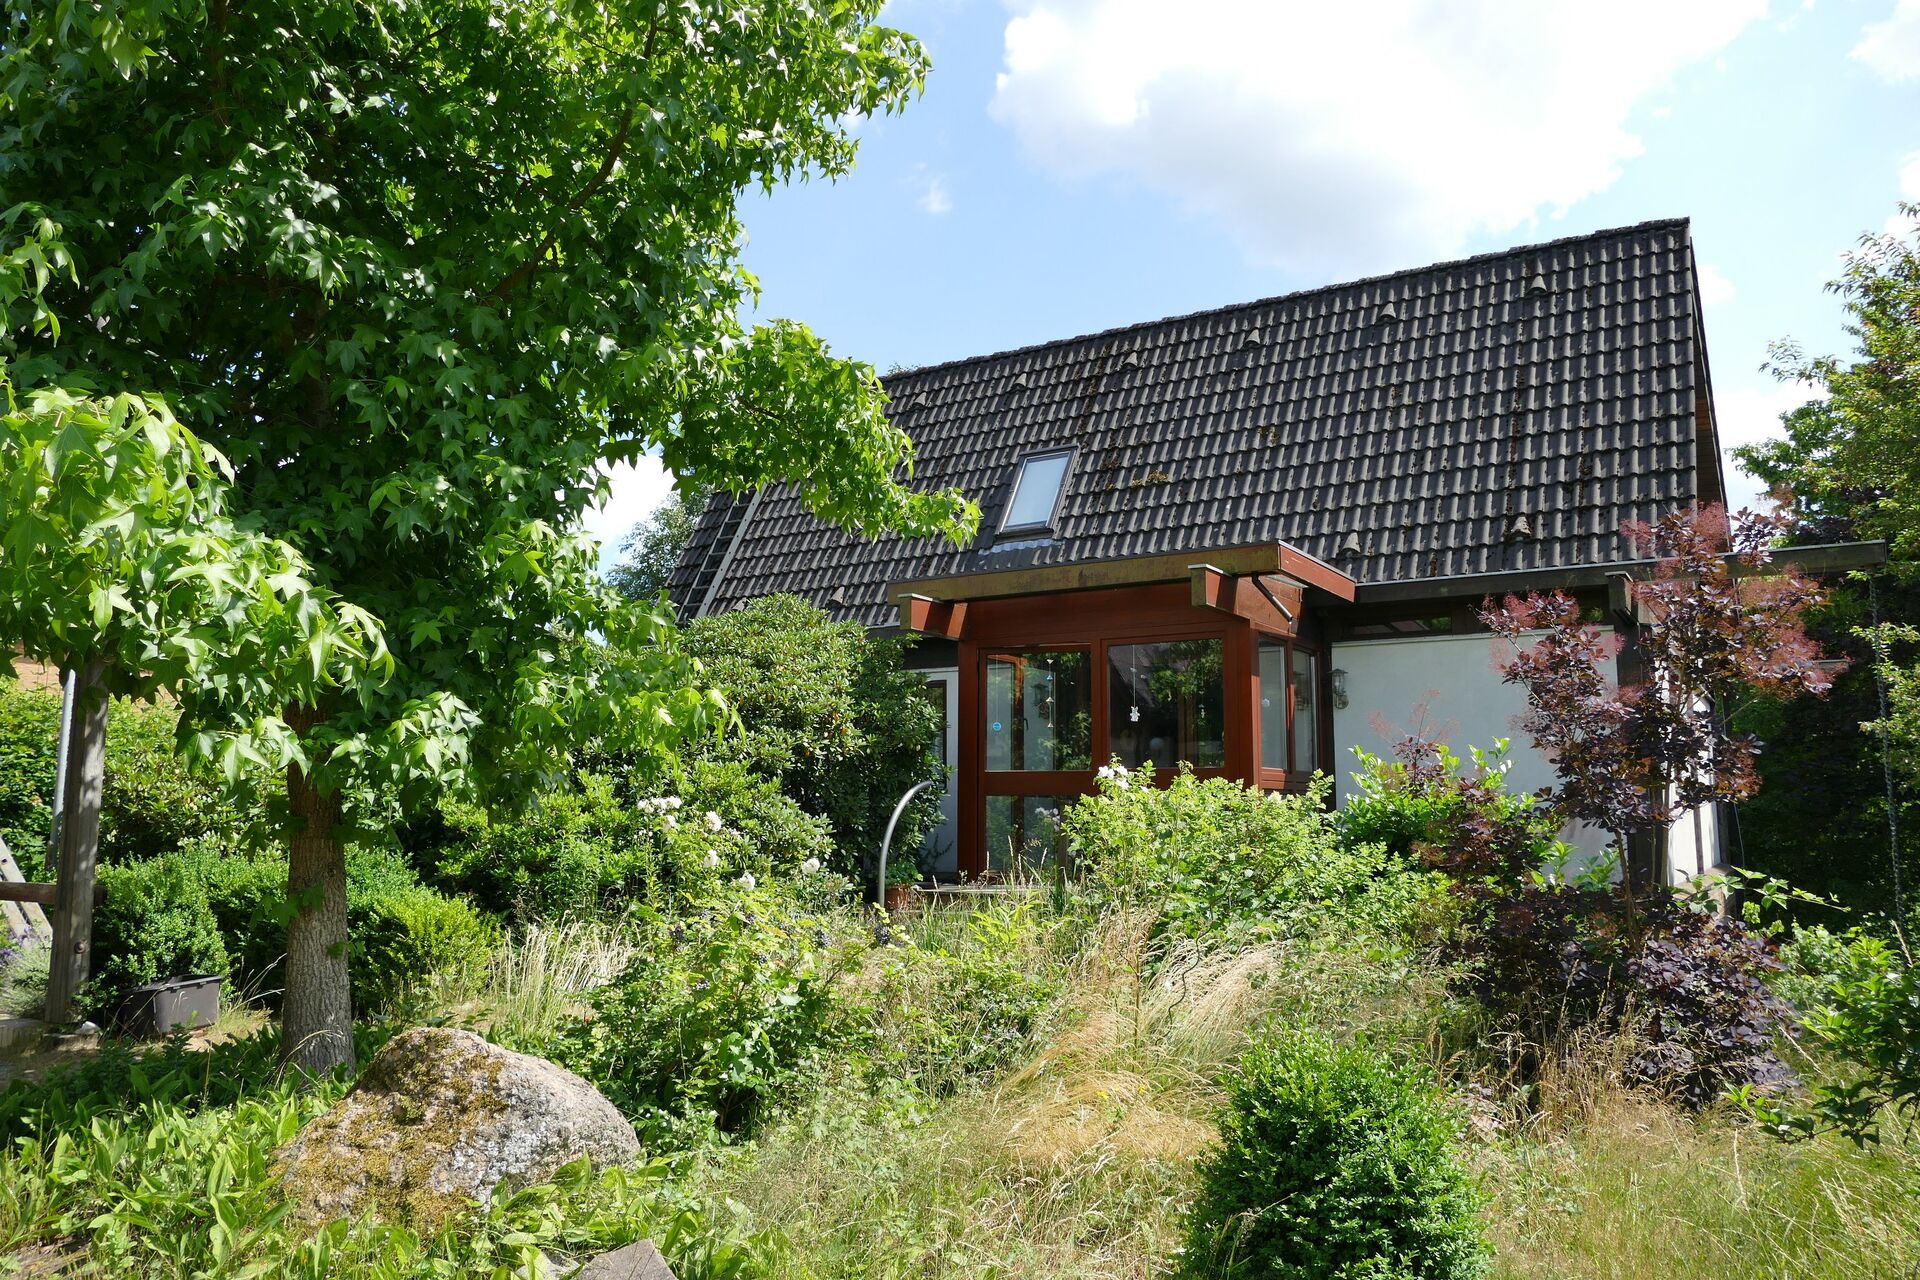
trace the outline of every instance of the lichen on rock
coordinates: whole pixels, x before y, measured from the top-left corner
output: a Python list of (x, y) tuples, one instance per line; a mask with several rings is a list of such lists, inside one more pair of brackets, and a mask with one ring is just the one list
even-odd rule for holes
[(298, 1219), (310, 1224), (369, 1213), (386, 1220), (428, 1230), (442, 1224), (504, 1183), (511, 1188), (548, 1180), (564, 1165), (585, 1156), (600, 1167), (632, 1161), (641, 1149), (631, 1124), (587, 1081), (543, 1059), (502, 1049), (465, 1030), (417, 1027), (393, 1039), (369, 1064), (352, 1091), (281, 1150), (276, 1159)]

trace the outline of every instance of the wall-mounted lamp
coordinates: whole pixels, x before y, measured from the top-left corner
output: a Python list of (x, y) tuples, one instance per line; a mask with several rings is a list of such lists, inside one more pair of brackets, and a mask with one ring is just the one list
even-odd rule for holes
[(1344, 709), (1348, 706), (1347, 683), (1347, 673), (1344, 669), (1335, 669), (1330, 672), (1333, 706), (1337, 709)]

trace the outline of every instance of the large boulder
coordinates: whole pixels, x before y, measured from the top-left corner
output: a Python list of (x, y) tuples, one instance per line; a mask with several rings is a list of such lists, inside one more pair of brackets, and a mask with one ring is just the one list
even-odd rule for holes
[(640, 1145), (631, 1124), (586, 1080), (542, 1059), (505, 1050), (472, 1033), (449, 1028), (417, 1028), (398, 1035), (373, 1058), (350, 1093), (278, 1152), (277, 1160), (297, 1216), (311, 1225), (372, 1211), (386, 1220), (431, 1229), (476, 1201), (484, 1202), (502, 1181), (512, 1188), (549, 1180), (560, 1167), (583, 1156), (602, 1166), (632, 1161)]

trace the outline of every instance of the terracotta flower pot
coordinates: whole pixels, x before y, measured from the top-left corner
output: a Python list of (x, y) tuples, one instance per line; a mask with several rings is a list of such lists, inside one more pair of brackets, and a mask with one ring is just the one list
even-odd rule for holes
[(899, 913), (907, 910), (912, 901), (913, 886), (908, 884), (893, 884), (887, 886), (885, 892), (885, 906), (890, 913)]

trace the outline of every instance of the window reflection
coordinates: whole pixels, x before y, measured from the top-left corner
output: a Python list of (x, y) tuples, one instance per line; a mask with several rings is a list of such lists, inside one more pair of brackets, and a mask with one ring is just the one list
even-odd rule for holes
[(990, 872), (1004, 873), (1017, 870), (1036, 870), (1059, 861), (1062, 845), (1061, 820), (1067, 808), (1078, 796), (1017, 796), (995, 795), (987, 797), (986, 829), (987, 867)]
[(1111, 753), (1131, 768), (1151, 761), (1164, 768), (1183, 762), (1200, 768), (1224, 765), (1222, 642), (1218, 639), (1196, 639), (1160, 643), (1115, 645), (1108, 648), (1109, 733)]
[(1318, 764), (1319, 718), (1317, 700), (1317, 658), (1311, 653), (1295, 648), (1293, 652), (1293, 748), (1294, 768), (1303, 776), (1309, 774)]
[(1090, 658), (1087, 650), (997, 652), (986, 656), (985, 685), (986, 769), (990, 770), (1079, 770), (1091, 768), (1091, 731)]
[(1288, 667), (1287, 646), (1284, 640), (1262, 634), (1258, 638), (1258, 671), (1260, 696), (1261, 764), (1265, 769), (1284, 770), (1289, 768), (1288, 698), (1287, 683)]

